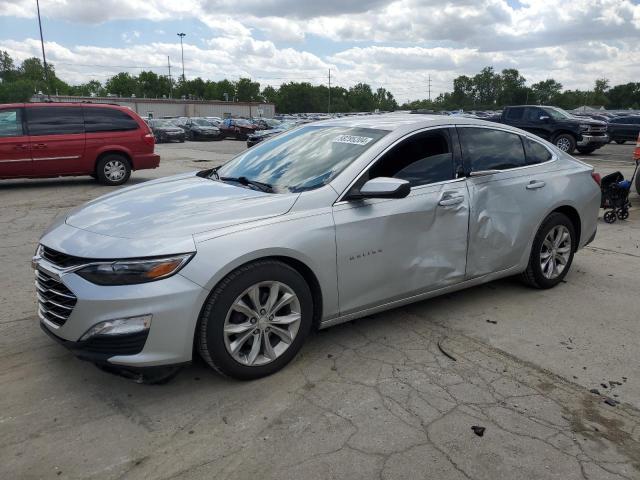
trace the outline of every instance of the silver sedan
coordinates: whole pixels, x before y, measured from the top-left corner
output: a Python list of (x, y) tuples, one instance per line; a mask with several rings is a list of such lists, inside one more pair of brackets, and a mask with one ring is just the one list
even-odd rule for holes
[(575, 252), (595, 238), (600, 192), (593, 169), (536, 137), (517, 129), (467, 118), (395, 114), (324, 121), (292, 129), (241, 154), (219, 168), (165, 178), (116, 191), (75, 209), (44, 232), (34, 259), (39, 317), (43, 330), (79, 356), (108, 369), (154, 382), (169, 377), (197, 351), (214, 370), (239, 379), (254, 379), (280, 370), (295, 356), (312, 328), (321, 328), (514, 274), (535, 288), (555, 287), (567, 275)]

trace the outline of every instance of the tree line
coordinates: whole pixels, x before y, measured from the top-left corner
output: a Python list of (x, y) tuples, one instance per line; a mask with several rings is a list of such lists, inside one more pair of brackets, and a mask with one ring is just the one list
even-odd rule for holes
[(455, 110), (459, 109), (470, 110), (488, 110), (499, 109), (509, 105), (526, 104), (552, 105), (567, 109), (573, 109), (584, 105), (597, 106), (613, 109), (640, 109), (640, 82), (631, 82), (611, 87), (607, 78), (596, 79), (592, 90), (563, 90), (562, 84), (552, 78), (527, 86), (525, 77), (516, 69), (504, 69), (499, 73), (494, 71), (493, 67), (486, 67), (474, 76), (461, 75), (453, 80), (453, 91), (440, 94), (434, 101), (420, 100), (405, 103), (401, 108), (412, 109)]
[(48, 63), (46, 72), (41, 60), (35, 57), (26, 59), (18, 66), (6, 51), (0, 51), (0, 103), (28, 101), (37, 92), (64, 95), (105, 97), (109, 94), (126, 97), (157, 98), (180, 98), (248, 102), (274, 102), (279, 113), (339, 112), (391, 111), (396, 109), (469, 110), (499, 109), (507, 105), (522, 104), (539, 104), (554, 105), (569, 109), (584, 105), (602, 105), (608, 108), (640, 108), (640, 83), (632, 82), (611, 87), (607, 79), (596, 79), (593, 90), (563, 90), (563, 85), (552, 78), (529, 85), (517, 69), (505, 69), (498, 73), (491, 67), (486, 67), (474, 76), (461, 75), (453, 80), (453, 91), (444, 93), (431, 101), (425, 99), (407, 102), (399, 106), (392, 93), (384, 88), (373, 89), (367, 83), (359, 83), (349, 88), (334, 86), (330, 90), (324, 85), (313, 85), (307, 82), (288, 82), (277, 87), (269, 86), (261, 87), (260, 83), (245, 77), (235, 81), (225, 79), (219, 81), (205, 80), (199, 77), (188, 80), (180, 78), (174, 79), (147, 70), (135, 75), (123, 71), (102, 82), (94, 80), (78, 85), (71, 85), (57, 77), (54, 66)]

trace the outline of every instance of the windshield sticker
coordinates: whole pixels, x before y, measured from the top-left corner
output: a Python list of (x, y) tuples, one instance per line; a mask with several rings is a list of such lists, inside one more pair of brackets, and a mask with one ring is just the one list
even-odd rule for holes
[(374, 139), (370, 137), (357, 136), (347, 135), (340, 135), (333, 139), (333, 143), (342, 143), (358, 145), (365, 145)]

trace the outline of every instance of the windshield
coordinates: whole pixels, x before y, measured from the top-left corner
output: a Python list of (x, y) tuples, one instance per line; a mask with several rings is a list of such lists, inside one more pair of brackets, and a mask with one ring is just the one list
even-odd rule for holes
[(575, 117), (573, 115), (562, 109), (557, 107), (552, 107), (554, 108), (546, 108), (545, 111), (555, 120), (574, 119)]
[(389, 132), (388, 131), (364, 128), (306, 126), (279, 135), (270, 140), (253, 147), (220, 168), (216, 173), (221, 177), (242, 177), (272, 185), (275, 191), (284, 191), (297, 192), (317, 188), (327, 183), (355, 159)]
[(193, 123), (200, 126), (213, 126), (213, 124), (207, 120), (203, 119), (192, 119), (192, 123)]

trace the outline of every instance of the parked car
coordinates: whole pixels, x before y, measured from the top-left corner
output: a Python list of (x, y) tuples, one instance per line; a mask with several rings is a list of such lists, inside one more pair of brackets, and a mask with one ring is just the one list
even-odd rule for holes
[(128, 180), (132, 171), (159, 167), (160, 158), (154, 151), (154, 136), (145, 122), (134, 112), (128, 108), (115, 105), (81, 103), (29, 103), (0, 105), (0, 178), (37, 178), (67, 176), (90, 175), (105, 185), (120, 185)]
[(576, 149), (583, 154), (588, 154), (603, 146), (609, 142), (606, 123), (588, 118), (579, 118), (557, 107), (524, 105), (505, 107), (500, 117), (491, 117), (487, 119), (519, 128), (534, 134), (554, 144), (563, 151), (572, 154)]
[(253, 133), (249, 134), (247, 138), (247, 147), (251, 147), (267, 139), (271, 138), (295, 127), (297, 125), (293, 122), (279, 122), (278, 125), (270, 129), (258, 130)]
[(226, 138), (233, 138), (239, 140), (246, 140), (248, 136), (258, 130), (258, 127), (248, 120), (244, 119), (226, 118), (219, 127)]
[(635, 141), (640, 133), (640, 115), (634, 115), (632, 116), (623, 116), (614, 118), (609, 121), (608, 133), (612, 141), (614, 141), (619, 144), (623, 144), (627, 141)]
[(190, 118), (180, 126), (185, 130), (188, 140), (220, 140), (224, 138), (224, 136), (220, 129), (204, 118)]
[(324, 328), (398, 306), (516, 274), (535, 288), (551, 288), (564, 280), (576, 252), (595, 238), (601, 193), (592, 168), (537, 137), (518, 129), (473, 119), (437, 116), (398, 115), (336, 119), (295, 128), (242, 153), (219, 168), (155, 180), (99, 198), (57, 220), (41, 238), (33, 262), (36, 271), (39, 313), (42, 328), (79, 357), (155, 381), (174, 373), (178, 365), (191, 361), (194, 348), (215, 370), (239, 379), (259, 378), (281, 369), (297, 354), (311, 328)]
[(155, 138), (157, 143), (169, 142), (173, 141), (184, 142), (186, 137), (185, 130), (174, 125), (171, 121), (163, 119), (154, 120), (150, 118), (147, 122)]

